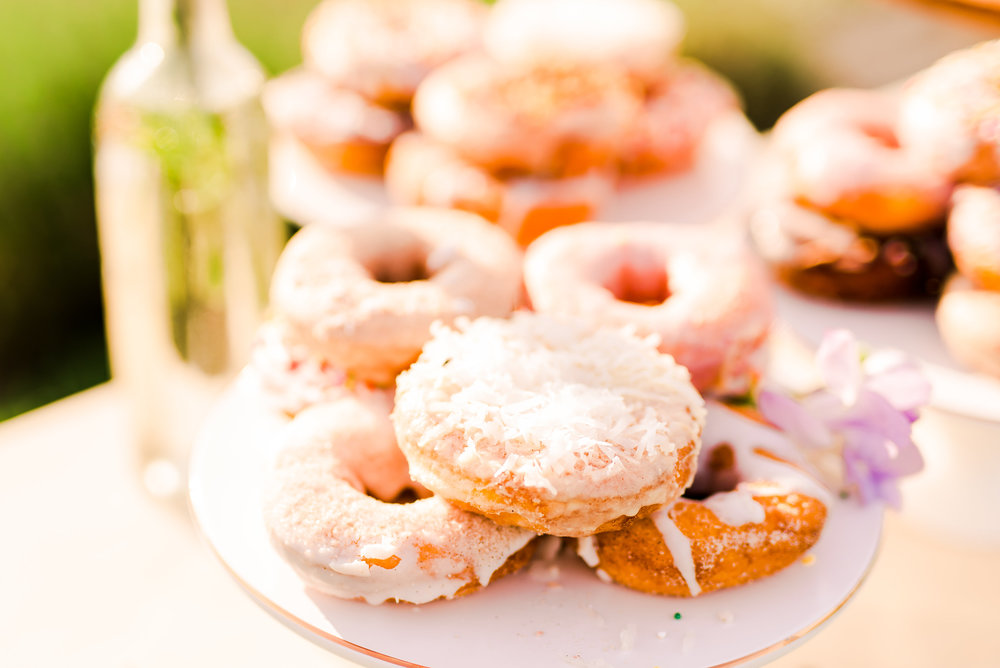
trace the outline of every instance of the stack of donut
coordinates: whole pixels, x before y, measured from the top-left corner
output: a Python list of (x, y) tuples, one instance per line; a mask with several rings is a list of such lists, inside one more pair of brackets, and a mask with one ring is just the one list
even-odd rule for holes
[(813, 95), (789, 110), (774, 127), (772, 159), (749, 225), (758, 248), (784, 282), (810, 295), (853, 301), (876, 301), (938, 297), (937, 322), (944, 342), (957, 360), (972, 368), (1000, 377), (1000, 194), (1000, 91), (995, 83), (1000, 66), (1000, 41), (992, 41), (950, 54), (913, 76), (898, 91), (831, 89)]
[(673, 4), (654, 0), (500, 0), (486, 19), (483, 51), (459, 57), (432, 73), (417, 89), (413, 107), (416, 129), (393, 142), (385, 174), (388, 191), (397, 201), (470, 210), (499, 223), (523, 246), (553, 227), (589, 220), (612, 192), (619, 177), (678, 171), (691, 167), (709, 126), (727, 112), (738, 109), (738, 99), (728, 84), (702, 66), (677, 59), (676, 52), (683, 35), (683, 19)]
[[(756, 271), (732, 252), (713, 254), (691, 239), (669, 244), (642, 225), (620, 227), (627, 234), (616, 266), (598, 252), (608, 241), (599, 235), (572, 239), (589, 271), (602, 265), (622, 282), (608, 288), (625, 300), (659, 302), (668, 317), (706, 323), (697, 338), (714, 340), (714, 348), (677, 335), (671, 342), (688, 355), (683, 364), (656, 347), (672, 331), (643, 329), (622, 321), (601, 324), (566, 313), (539, 313), (520, 308), (522, 254), (503, 230), (470, 213), (439, 209), (389, 209), (379, 220), (343, 228), (314, 225), (297, 232), (281, 257), (272, 282), (272, 315), (248, 371), (277, 411), (287, 413), (264, 503), (266, 528), (276, 549), (312, 589), (349, 599), (419, 603), (471, 593), (528, 563), (539, 534), (578, 539), (578, 553), (602, 578), (651, 593), (688, 596), (757, 579), (789, 565), (817, 541), (825, 519), (825, 499), (796, 467), (780, 459), (792, 456), (780, 434), (714, 405), (707, 410), (689, 368), (712, 388), (732, 371), (745, 381), (746, 356), (770, 317), (766, 303), (742, 304), (751, 293), (705, 298), (723, 288), (696, 287), (709, 272), (726, 268), (723, 282), (753, 283)], [(657, 259), (639, 258), (639, 238), (657, 239)], [(551, 232), (544, 245), (561, 245), (564, 232), (600, 229), (585, 225)], [(703, 310), (687, 311), (691, 300), (708, 302)], [(698, 498), (683, 498), (694, 482)]]
[(957, 271), (947, 282), (937, 306), (936, 319), (942, 338), (952, 356), (970, 368), (1000, 378), (1000, 193), (995, 186), (963, 185), (956, 189), (948, 222), (947, 237), (954, 256)]
[(263, 103), (275, 133), (305, 147), (318, 164), (332, 172), (381, 176), (388, 147), (397, 136), (411, 127), (410, 104), (417, 85), (435, 67), (478, 46), (486, 7), (476, 0), (324, 0), (309, 15), (302, 34), (303, 66), (273, 79), (264, 90)]

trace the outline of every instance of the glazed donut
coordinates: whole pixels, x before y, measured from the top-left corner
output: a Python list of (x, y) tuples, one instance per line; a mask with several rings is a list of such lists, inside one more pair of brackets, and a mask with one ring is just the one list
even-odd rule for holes
[(778, 279), (799, 292), (826, 299), (859, 302), (879, 302), (937, 297), (953, 266), (943, 229), (932, 229), (917, 233), (880, 236), (863, 232), (847, 221), (839, 221), (789, 201), (780, 200), (760, 204), (749, 220), (750, 235), (761, 256), (769, 263)]
[(418, 128), (428, 136), (452, 148), (467, 160), (492, 172), (552, 176), (577, 175), (610, 163), (639, 112), (640, 92), (639, 87), (612, 68), (544, 64), (525, 70), (504, 66), (481, 54), (470, 54), (456, 59), (431, 73), (418, 88), (413, 101), (413, 114)]
[(692, 383), (700, 390), (732, 395), (746, 392), (760, 373), (759, 354), (768, 334), (773, 312), (766, 276), (756, 259), (739, 243), (719, 243), (720, 235), (711, 229), (658, 223), (590, 223), (554, 230), (527, 248), (524, 267), (524, 282), (532, 306), (538, 312), (585, 318), (596, 326), (632, 326), (641, 335), (658, 335), (660, 351), (671, 355), (691, 372)]
[(598, 169), (578, 176), (549, 178), (528, 176), (499, 177), (459, 156), (453, 149), (418, 132), (408, 132), (392, 143), (386, 165), (385, 183), (391, 198), (400, 203), (443, 207), (470, 211), (497, 223), (524, 247), (547, 230), (589, 219), (614, 191), (614, 177), (608, 172)]
[(904, 86), (898, 128), (899, 141), (923, 164), (931, 165), (959, 180), (987, 184), (1000, 180), (1000, 144), (997, 127), (1000, 122), (1000, 93), (996, 81), (996, 72), (1000, 64), (1000, 41), (989, 41), (971, 48), (952, 53), (912, 77)]
[(795, 451), (781, 433), (750, 420), (719, 404), (709, 403), (699, 475), (713, 463), (719, 468), (708, 473), (723, 478), (734, 460), (742, 481), (726, 491), (710, 493), (702, 501), (683, 498), (622, 530), (581, 538), (578, 542), (578, 553), (601, 577), (644, 592), (673, 596), (688, 597), (757, 580), (791, 565), (818, 541), (825, 521), (830, 494), (795, 467), (767, 450), (788, 453)]
[(551, 535), (579, 536), (622, 526), (677, 498), (690, 483), (699, 449), (704, 407), (702, 399), (690, 383), (685, 369), (656, 351), (653, 343), (616, 330), (594, 330), (581, 323), (519, 311), (509, 320), (486, 318), (458, 321), (456, 330), (439, 325), (416, 363), (399, 377), (393, 419), (399, 444), (407, 458), (413, 479), (460, 507), (478, 512), (504, 525), (515, 525)]
[(483, 38), (485, 50), (496, 60), (521, 68), (530, 68), (542, 63), (569, 63), (587, 66), (613, 66), (646, 82), (655, 81), (671, 68), (685, 31), (683, 14), (673, 4), (660, 0), (502, 0), (495, 5), (487, 20)]
[(274, 320), (261, 324), (252, 347), (248, 367), (254, 382), (269, 405), (286, 415), (293, 416), (311, 405), (335, 401), (347, 395), (362, 396), (371, 393), (379, 394), (387, 391), (352, 379), (343, 369), (333, 366), (329, 361), (318, 355), (309, 347), (290, 336), (284, 323)]
[(626, 138), (619, 160), (621, 169), (625, 174), (640, 175), (684, 171), (694, 164), (704, 136), (715, 121), (728, 113), (738, 111), (740, 103), (735, 91), (727, 82), (707, 68), (692, 61), (684, 61), (649, 87), (642, 112)]
[(394, 106), (407, 106), (420, 82), (430, 71), (454, 57), (478, 47), (481, 41), (482, 26), (487, 10), (484, 5), (473, 0), (324, 0), (310, 14), (303, 27), (302, 48), (304, 63), (335, 84), (357, 91), (373, 102)]
[(947, 283), (936, 309), (936, 322), (943, 341), (951, 355), (961, 363), (969, 368), (1000, 378), (1000, 291), (977, 288), (964, 276), (956, 274)]
[(277, 131), (289, 134), (299, 142), (328, 170), (377, 175), (382, 174), (385, 155), (392, 140), (413, 125), (407, 113), (374, 104), (355, 91), (333, 87), (317, 74), (300, 69), (283, 74), (267, 83), (263, 93), (262, 102), (271, 125)]
[(953, 254), (957, 269), (976, 287), (1000, 292), (1000, 191), (993, 187), (962, 185), (957, 188), (953, 197), (952, 206), (947, 225), (947, 240)]
[(417, 357), (435, 319), (448, 322), (460, 315), (507, 315), (520, 301), (520, 252), (506, 234), (479, 217), (464, 212), (415, 207), (388, 209), (369, 223), (341, 227), (317, 224), (306, 226), (292, 238), (279, 259), (271, 283), (271, 306), (276, 318), (285, 324), (288, 342), (302, 344), (357, 381), (386, 385)]
[(309, 408), (294, 419), (283, 434), (264, 504), (265, 522), (272, 544), (308, 586), (325, 594), (377, 604), (389, 600), (420, 603), (467, 594), (520, 567), (530, 559), (533, 533), (512, 527), (501, 527), (482, 517), (455, 508), (436, 496), (407, 503), (389, 503), (412, 485), (407, 474), (407, 464), (395, 443), (389, 416), (391, 401), (346, 397), (338, 401)]
[(833, 216), (849, 219), (868, 232), (886, 234), (939, 226), (943, 220), (951, 190), (951, 182), (947, 174), (920, 160), (904, 146), (899, 145), (895, 129), (899, 111), (899, 96), (884, 91), (852, 89), (827, 89), (805, 99), (786, 112), (773, 128), (773, 144), (786, 164), (788, 182), (792, 196), (799, 201)]

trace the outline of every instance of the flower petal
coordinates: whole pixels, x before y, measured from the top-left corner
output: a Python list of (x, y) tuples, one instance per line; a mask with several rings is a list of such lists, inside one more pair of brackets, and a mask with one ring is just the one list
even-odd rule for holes
[(787, 434), (790, 439), (807, 447), (818, 448), (828, 447), (832, 440), (832, 435), (823, 423), (804, 408), (802, 404), (783, 394), (768, 390), (762, 390), (758, 395), (757, 400), (758, 408), (764, 417)]
[(931, 384), (915, 361), (899, 351), (880, 351), (868, 357), (863, 364), (865, 375), (864, 386), (886, 398), (898, 410), (909, 412), (926, 405), (931, 398)]
[(816, 363), (824, 385), (847, 405), (854, 403), (858, 389), (861, 385), (862, 375), (859, 344), (851, 331), (844, 329), (828, 331), (823, 338), (816, 354)]

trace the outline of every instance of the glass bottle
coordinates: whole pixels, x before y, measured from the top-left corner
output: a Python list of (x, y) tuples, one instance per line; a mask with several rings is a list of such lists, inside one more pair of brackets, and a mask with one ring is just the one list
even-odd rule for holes
[(281, 223), (270, 207), (267, 192), (267, 124), (258, 99), (265, 77), (259, 63), (234, 39), (225, 0), (140, 0), (138, 41), (109, 71), (99, 94), (94, 123), (95, 183), (111, 375), (128, 402), (142, 479), (154, 495), (181, 497), (189, 452), (198, 427), (214, 399), (247, 358), (253, 335), (266, 303), (268, 281), (283, 239)]

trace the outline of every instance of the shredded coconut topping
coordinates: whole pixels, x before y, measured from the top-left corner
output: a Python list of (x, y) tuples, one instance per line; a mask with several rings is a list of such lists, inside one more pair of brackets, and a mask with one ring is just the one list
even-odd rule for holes
[(485, 318), (457, 323), (457, 330), (437, 325), (419, 360), (398, 381), (397, 414), (426, 414), (416, 448), (435, 452), (435, 458), (453, 462), (474, 479), (522, 486), (540, 497), (559, 498), (629, 493), (659, 480), (677, 463), (677, 450), (691, 442), (698, 446), (704, 418), (704, 403), (690, 382), (687, 370), (656, 350), (656, 342), (616, 330), (593, 330), (580, 323), (520, 312), (511, 321)]

